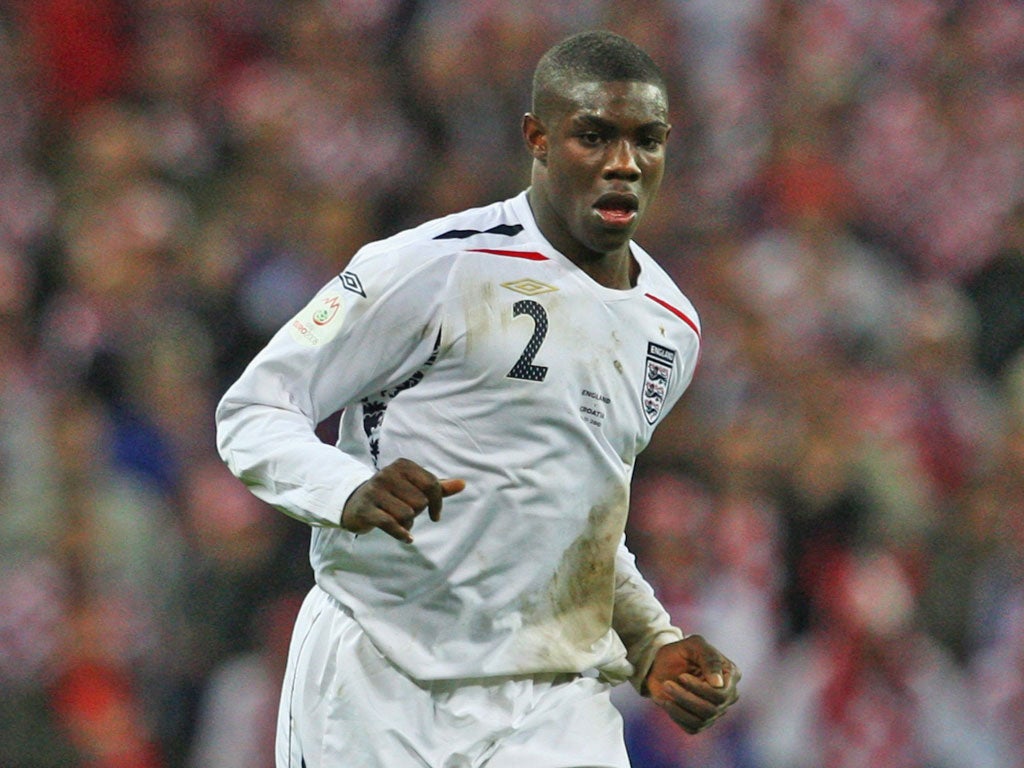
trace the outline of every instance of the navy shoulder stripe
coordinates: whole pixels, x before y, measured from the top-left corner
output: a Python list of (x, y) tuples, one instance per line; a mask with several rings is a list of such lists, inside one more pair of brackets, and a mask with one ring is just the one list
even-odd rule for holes
[(494, 234), (508, 236), (513, 236), (521, 232), (525, 228), (521, 225), (501, 224), (484, 231), (476, 230), (451, 230), (435, 237), (436, 240), (451, 239), (464, 239), (481, 234)]

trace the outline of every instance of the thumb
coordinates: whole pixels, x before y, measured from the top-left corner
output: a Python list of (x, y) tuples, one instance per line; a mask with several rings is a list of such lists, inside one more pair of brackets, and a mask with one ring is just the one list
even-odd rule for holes
[(461, 492), (466, 486), (466, 481), (458, 478), (450, 478), (436, 481), (442, 495), (438, 496), (432, 496), (428, 508), (431, 520), (435, 522), (441, 519), (441, 499), (452, 496)]
[(440, 498), (434, 497), (429, 507), (429, 516), (432, 521), (436, 522), (440, 520), (441, 514), (441, 499), (451, 496), (460, 492), (465, 488), (466, 484), (464, 480), (460, 479), (442, 479), (438, 481), (441, 492)]
[(454, 495), (465, 489), (466, 485), (465, 481), (461, 479), (443, 479), (439, 481), (442, 491), (443, 498)]
[(720, 657), (712, 656), (701, 659), (701, 673), (706, 682), (715, 688), (722, 688), (725, 686), (724, 667), (724, 661)]

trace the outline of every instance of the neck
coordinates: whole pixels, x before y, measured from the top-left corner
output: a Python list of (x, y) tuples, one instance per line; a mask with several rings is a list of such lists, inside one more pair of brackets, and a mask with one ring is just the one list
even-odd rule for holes
[(635, 286), (639, 272), (639, 266), (628, 250), (623, 254), (594, 254), (593, 258), (579, 257), (575, 258), (569, 254), (565, 254), (571, 261), (593, 280), (604, 287), (619, 290), (626, 290)]
[(543, 203), (537, 199), (535, 189), (531, 188), (527, 196), (535, 221), (545, 238), (562, 254), (593, 280), (604, 287), (619, 290), (626, 290), (635, 286), (640, 270), (639, 265), (633, 257), (628, 242), (616, 251), (603, 253), (587, 249), (565, 228), (557, 217), (548, 216)]

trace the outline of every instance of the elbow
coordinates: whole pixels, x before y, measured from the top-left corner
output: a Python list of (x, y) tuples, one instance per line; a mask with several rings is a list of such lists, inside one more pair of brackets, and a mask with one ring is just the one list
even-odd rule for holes
[(215, 440), (216, 448), (220, 457), (228, 466), (234, 474), (238, 476), (238, 470), (233, 466), (232, 457), (232, 450), (237, 440), (239, 430), (238, 415), (240, 409), (225, 397), (218, 404), (214, 412)]

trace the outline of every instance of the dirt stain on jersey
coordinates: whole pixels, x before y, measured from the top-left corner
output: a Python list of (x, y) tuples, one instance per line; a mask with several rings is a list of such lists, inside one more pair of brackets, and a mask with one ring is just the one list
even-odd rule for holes
[(495, 286), (489, 282), (481, 282), (468, 276), (464, 280), (461, 287), (462, 293), (466, 296), (479, 296), (479, 298), (469, 298), (463, 300), (465, 315), (465, 340), (467, 352), (472, 350), (477, 340), (485, 341), (489, 337), (495, 317)]
[(586, 530), (565, 552), (548, 585), (541, 593), (531, 596), (524, 610), (526, 624), (534, 626), (552, 636), (552, 650), (562, 644), (586, 650), (606, 635), (611, 625), (615, 586), (615, 557), (625, 524), (627, 497), (625, 489), (619, 488), (611, 499), (590, 509)]

